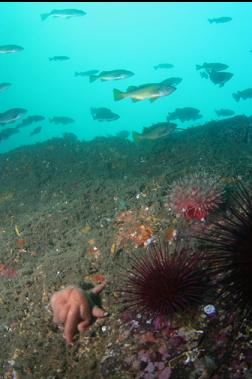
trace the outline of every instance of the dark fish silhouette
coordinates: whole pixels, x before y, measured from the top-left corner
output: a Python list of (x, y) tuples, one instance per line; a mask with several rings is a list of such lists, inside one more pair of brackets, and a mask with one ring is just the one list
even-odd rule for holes
[(11, 85), (11, 83), (0, 83), (0, 92), (5, 90), (8, 89)]
[(42, 127), (40, 126), (38, 127), (37, 127), (31, 131), (30, 136), (32, 136), (38, 134), (39, 134), (42, 129)]
[(196, 120), (202, 118), (202, 115), (200, 114), (200, 110), (197, 109), (192, 107), (186, 107), (184, 108), (178, 108), (173, 112), (169, 112), (168, 117), (167, 115), (167, 120), (174, 120), (178, 119), (182, 122), (188, 121), (191, 120)]
[(209, 78), (215, 85), (219, 85), (219, 87), (223, 87), (227, 81), (229, 81), (233, 76), (233, 74), (229, 72), (219, 71), (215, 71), (213, 70), (209, 72)]
[(201, 65), (196, 65), (196, 70), (200, 70), (203, 69), (207, 71), (211, 70), (218, 71), (222, 71), (228, 68), (229, 66), (225, 64), (216, 62), (214, 63), (206, 63), (206, 62)]
[(174, 65), (169, 63), (161, 63), (163, 64), (159, 64), (155, 66), (154, 67), (155, 70), (160, 69), (169, 69), (174, 67)]
[(230, 17), (220, 17), (216, 18), (212, 18), (208, 19), (209, 23), (218, 23), (216, 24), (229, 22), (233, 19)]
[(249, 89), (246, 89), (242, 91), (238, 91), (235, 93), (233, 93), (233, 97), (237, 102), (241, 99), (245, 100), (248, 99), (252, 98), (252, 88), (247, 88)]
[(27, 126), (33, 123), (34, 122), (39, 122), (44, 120), (45, 118), (44, 116), (36, 115), (32, 116), (29, 116), (22, 120), (22, 122), (16, 127), (21, 128)]
[(7, 128), (1, 131), (3, 132), (0, 132), (0, 142), (1, 140), (5, 140), (7, 139), (12, 135), (17, 133), (20, 131), (16, 128)]
[(71, 59), (67, 56), (56, 56), (52, 57), (49, 57), (49, 61), (65, 61)]
[(110, 109), (106, 108), (102, 107), (104, 108), (92, 108), (90, 109), (93, 119), (101, 122), (104, 121), (114, 121), (120, 118), (121, 117), (117, 114), (111, 111)]
[(217, 115), (217, 116), (222, 117), (226, 117), (231, 116), (235, 114), (235, 112), (229, 109), (218, 109), (220, 110), (215, 110), (215, 111)]

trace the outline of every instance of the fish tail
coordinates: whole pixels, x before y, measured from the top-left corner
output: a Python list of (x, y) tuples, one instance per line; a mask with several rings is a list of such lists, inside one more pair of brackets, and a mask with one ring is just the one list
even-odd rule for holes
[(49, 56), (49, 61), (52, 61), (54, 59), (50, 57)]
[(48, 18), (49, 14), (50, 13), (44, 13), (40, 15), (42, 21), (46, 20)]
[(79, 76), (81, 74), (79, 72), (75, 72), (75, 77)]
[(49, 122), (52, 123), (54, 121), (53, 118), (49, 118)]
[(208, 19), (209, 24), (210, 23), (213, 23), (214, 21), (214, 19)]
[(133, 139), (135, 143), (139, 143), (141, 140), (141, 134), (134, 131), (133, 130), (132, 135)]
[(123, 99), (124, 97), (124, 93), (121, 91), (117, 89), (114, 89), (113, 91), (114, 99), (115, 101), (119, 101)]
[(240, 99), (240, 92), (238, 91), (237, 93), (233, 93), (233, 97), (238, 103)]
[(94, 120), (96, 119), (95, 116), (95, 110), (92, 106), (90, 109), (90, 111), (91, 115)]
[(201, 78), (206, 79), (208, 78), (208, 74), (204, 71), (202, 72), (200, 72), (200, 74)]
[(158, 66), (154, 66), (154, 69), (157, 70), (158, 68)]
[(97, 80), (98, 78), (98, 76), (92, 75), (90, 76), (89, 77), (89, 82), (91, 83)]
[(197, 65), (196, 63), (196, 70), (199, 70), (203, 68), (201, 65)]

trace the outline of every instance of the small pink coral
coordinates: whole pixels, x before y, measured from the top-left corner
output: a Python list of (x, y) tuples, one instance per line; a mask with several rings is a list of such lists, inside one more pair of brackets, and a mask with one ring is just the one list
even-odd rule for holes
[(188, 220), (204, 221), (209, 214), (218, 207), (222, 200), (223, 188), (218, 177), (214, 177), (202, 171), (201, 173), (190, 175), (174, 182), (171, 186), (168, 196), (168, 206), (177, 216), (181, 216)]

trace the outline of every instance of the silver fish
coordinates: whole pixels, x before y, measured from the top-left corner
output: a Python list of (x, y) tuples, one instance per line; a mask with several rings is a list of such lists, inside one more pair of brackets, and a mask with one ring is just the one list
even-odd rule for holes
[(0, 46), (0, 54), (7, 54), (19, 52), (23, 51), (25, 49), (21, 46), (17, 45), (2, 45), (4, 46)]
[(52, 57), (49, 57), (49, 61), (65, 61), (71, 59), (67, 56), (56, 56)]
[(27, 113), (27, 110), (22, 108), (12, 108), (14, 109), (10, 109), (2, 113), (0, 113), (0, 124), (4, 125), (7, 124), (12, 123), (16, 121), (22, 117)]
[(0, 91), (3, 91), (7, 89), (11, 86), (11, 83), (0, 83)]
[(80, 17), (86, 15), (86, 12), (82, 11), (83, 10), (71, 9), (65, 9), (59, 10), (53, 9), (52, 11), (48, 13), (44, 13), (39, 16), (41, 16), (41, 20), (43, 21), (50, 17), (64, 18), (67, 19), (75, 17)]

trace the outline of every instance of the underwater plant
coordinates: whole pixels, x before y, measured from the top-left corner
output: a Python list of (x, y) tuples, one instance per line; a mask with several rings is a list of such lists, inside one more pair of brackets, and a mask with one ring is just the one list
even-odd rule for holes
[(200, 172), (198, 173), (189, 175), (172, 183), (168, 195), (168, 206), (177, 216), (181, 216), (187, 220), (204, 221), (209, 214), (218, 207), (222, 200), (223, 188), (220, 182), (220, 178), (210, 175), (205, 172)]
[(241, 314), (242, 318), (249, 318), (252, 314), (252, 197), (244, 186), (239, 182), (236, 192), (231, 197), (232, 205), (229, 206), (225, 219), (217, 221), (212, 228), (200, 239), (206, 242), (206, 260), (209, 266), (209, 272), (218, 286), (220, 292), (217, 296), (223, 299), (228, 308), (232, 309), (235, 302), (235, 309)]
[(131, 311), (142, 315), (143, 319), (155, 319), (159, 317), (167, 317), (172, 318), (175, 314), (179, 314), (193, 310), (199, 305), (202, 304), (208, 285), (204, 270), (200, 266), (200, 261), (199, 256), (193, 256), (184, 249), (177, 248), (172, 253), (167, 243), (163, 246), (159, 243), (151, 243), (147, 249), (142, 254), (138, 254), (130, 257), (129, 263), (129, 267), (125, 267), (124, 273), (122, 273), (122, 288), (121, 292), (122, 298), (122, 303)]
[[(230, 197), (230, 204), (227, 210), (226, 215), (213, 224), (211, 228), (206, 231), (204, 235), (198, 238), (205, 244), (204, 250), (205, 250), (204, 260), (208, 266), (208, 271), (211, 281), (216, 289), (214, 302), (218, 304), (218, 308), (222, 308), (223, 320), (218, 326), (214, 323), (208, 331), (208, 335), (213, 334), (215, 342), (213, 345), (218, 354), (218, 345), (224, 341), (225, 349), (225, 353), (222, 352), (217, 365), (210, 378), (215, 377), (214, 375), (220, 372), (223, 367), (232, 367), (236, 375), (242, 375), (239, 369), (246, 369), (251, 368), (251, 364), (244, 363), (244, 358), (250, 351), (252, 304), (252, 196), (242, 183), (238, 183), (236, 190)], [(231, 361), (233, 356), (233, 364)]]

